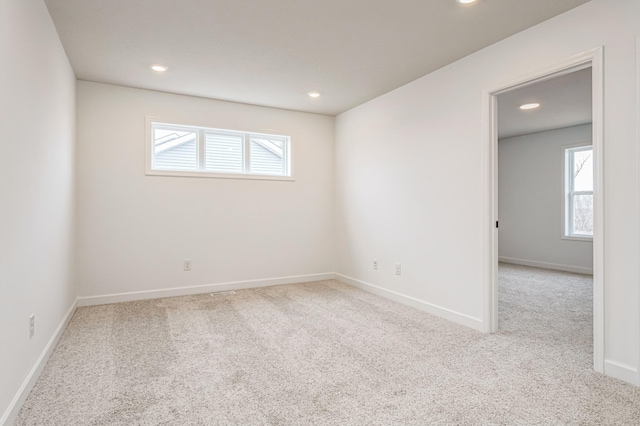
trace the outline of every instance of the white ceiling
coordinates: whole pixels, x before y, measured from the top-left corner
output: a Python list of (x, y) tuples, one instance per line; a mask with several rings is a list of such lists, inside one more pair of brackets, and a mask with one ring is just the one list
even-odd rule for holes
[[(422, 76), (471, 53), (588, 1), (584, 0), (480, 0), (474, 5), (460, 5), (454, 0), (121, 0), (45, 0), (76, 75), (79, 79), (332, 115), (340, 113)], [(162, 75), (148, 69), (151, 63), (166, 64), (170, 69)], [(305, 94), (314, 89), (322, 93), (319, 99), (311, 99)]]
[[(498, 97), (498, 138), (504, 138), (511, 137), (588, 123), (592, 121), (592, 92), (591, 81), (592, 77), (591, 68), (581, 70), (550, 79), (503, 94)], [(531, 110), (520, 110), (519, 106), (528, 103), (540, 103), (541, 107)]]

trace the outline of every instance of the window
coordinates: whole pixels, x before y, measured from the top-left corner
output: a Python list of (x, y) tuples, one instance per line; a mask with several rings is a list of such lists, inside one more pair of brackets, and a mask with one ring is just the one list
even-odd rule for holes
[(565, 158), (565, 176), (564, 219), (564, 238), (591, 239), (593, 235), (593, 150), (591, 146), (580, 146), (576, 147), (565, 148), (564, 152)]
[(150, 135), (147, 142), (147, 174), (158, 175), (218, 177), (259, 178), (268, 179), (291, 179), (290, 148), (290, 137), (286, 136), (227, 130), (165, 123), (148, 119), (148, 128)]

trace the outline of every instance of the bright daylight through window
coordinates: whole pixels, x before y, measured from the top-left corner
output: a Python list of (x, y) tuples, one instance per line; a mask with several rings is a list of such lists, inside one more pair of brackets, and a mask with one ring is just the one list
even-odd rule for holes
[(147, 174), (156, 174), (180, 176), (225, 177), (282, 178), (291, 177), (290, 156), (290, 138), (287, 136), (264, 134), (171, 124), (156, 122), (150, 122), (151, 133), (150, 150), (148, 161)]
[(579, 147), (565, 148), (565, 192), (564, 203), (565, 207), (564, 212), (565, 219), (564, 230), (564, 236), (571, 238), (584, 238), (589, 239), (593, 237), (593, 150), (591, 146), (583, 146)]

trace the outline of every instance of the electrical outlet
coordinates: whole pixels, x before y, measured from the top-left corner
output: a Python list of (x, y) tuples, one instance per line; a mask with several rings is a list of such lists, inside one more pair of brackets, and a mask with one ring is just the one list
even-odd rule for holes
[(35, 332), (35, 314), (32, 314), (29, 318), (29, 339), (30, 339), (34, 336)]
[(375, 259), (373, 261), (373, 270), (378, 270), (378, 261), (379, 260)]
[(185, 259), (183, 263), (184, 271), (191, 271), (192, 267), (192, 265), (191, 260)]
[(396, 275), (400, 276), (401, 274), (401, 265), (400, 263), (396, 263), (395, 266), (395, 275)]

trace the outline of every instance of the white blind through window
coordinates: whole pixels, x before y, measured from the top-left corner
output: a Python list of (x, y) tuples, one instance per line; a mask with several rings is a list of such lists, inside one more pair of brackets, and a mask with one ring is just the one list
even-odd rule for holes
[(205, 170), (209, 172), (228, 173), (243, 173), (244, 169), (244, 139), (242, 135), (213, 133), (205, 132)]
[(154, 130), (154, 167), (161, 170), (174, 170), (193, 171), (197, 170), (197, 133), (178, 128), (171, 128), (159, 127)]
[(264, 134), (155, 122), (149, 120), (151, 135), (151, 150), (147, 168), (149, 174), (166, 174), (153, 171), (166, 171), (168, 175), (210, 176), (221, 177), (225, 175), (265, 177), (291, 177), (290, 136)]
[(285, 139), (269, 138), (257, 136), (250, 137), (250, 167), (251, 173), (257, 174), (276, 175), (282, 175), (285, 161), (284, 160), (284, 153)]

